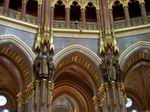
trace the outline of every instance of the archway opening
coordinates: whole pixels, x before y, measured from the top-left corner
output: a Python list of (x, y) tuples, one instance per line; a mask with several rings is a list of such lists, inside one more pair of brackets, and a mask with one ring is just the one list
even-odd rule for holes
[(148, 15), (150, 15), (150, 0), (145, 0), (145, 6), (147, 14)]
[(28, 0), (26, 9), (27, 13), (28, 14), (33, 16), (37, 16), (38, 8), (38, 2), (34, 0)]
[(130, 19), (131, 18), (141, 17), (141, 9), (139, 3), (139, 1), (137, 0), (130, 0), (130, 2), (128, 4), (129, 8), (128, 6), (129, 10)]
[(10, 0), (9, 4), (9, 8), (17, 11), (21, 12), (22, 0)]
[(117, 0), (118, 1), (115, 1), (112, 7), (113, 15), (113, 17), (114, 21), (126, 19), (125, 18), (123, 7), (123, 4), (119, 3), (121, 2)]
[(54, 20), (65, 20), (65, 6), (61, 0), (60, 0), (58, 1), (57, 2), (55, 5), (54, 12)]
[(89, 2), (86, 7), (86, 13), (85, 11), (86, 17), (86, 21), (89, 22), (96, 22), (97, 21), (96, 14), (96, 7), (92, 4), (94, 3)]
[[(94, 77), (96, 78), (96, 76), (99, 77), (99, 71), (94, 63), (86, 56), (78, 52), (73, 52), (75, 53), (72, 53), (63, 58), (59, 63), (56, 68), (56, 70), (54, 78), (55, 85), (54, 96), (54, 101), (53, 106), (57, 106), (55, 105), (55, 101), (62, 95), (68, 95), (72, 102), (74, 102), (72, 108), (70, 105), (69, 107), (74, 110), (72, 111), (81, 112), (79, 111), (93, 112), (94, 108), (94, 105), (92, 99), (94, 95), (98, 88), (97, 88), (98, 86), (96, 81), (92, 75), (94, 74), (98, 74)], [(68, 112), (73, 112), (71, 111), (70, 111)], [(65, 104), (64, 107), (65, 109)], [(61, 106), (60, 108), (62, 108)]]
[(78, 3), (79, 2), (74, 1), (70, 7), (70, 20), (73, 21), (78, 21), (79, 23), (81, 16), (81, 12), (80, 7)]
[(4, 0), (0, 0), (0, 5), (1, 7), (4, 6)]
[[(138, 111), (142, 111), (147, 108), (148, 108), (147, 105), (148, 102), (145, 100), (143, 99), (147, 99), (150, 91), (149, 87), (150, 81), (150, 74), (149, 76), (150, 70), (150, 56), (149, 49), (147, 48), (139, 48), (133, 52), (129, 53), (128, 58), (127, 56), (125, 61), (126, 61), (123, 66), (124, 74), (125, 75), (124, 78), (125, 85), (127, 92), (127, 94), (132, 95), (132, 97), (134, 105), (129, 108), (128, 109), (129, 112), (133, 110), (134, 109)], [(137, 93), (136, 94), (136, 95), (133, 94)]]

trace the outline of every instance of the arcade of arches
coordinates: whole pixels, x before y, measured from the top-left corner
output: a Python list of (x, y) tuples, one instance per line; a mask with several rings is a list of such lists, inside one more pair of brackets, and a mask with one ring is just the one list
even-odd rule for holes
[[(93, 61), (95, 55), (93, 52), (93, 59), (89, 58), (88, 54), (81, 53), (81, 51), (75, 51), (75, 52), (68, 54), (65, 51), (66, 55), (62, 58), (60, 55), (59, 60), (56, 59), (57, 63), (55, 73), (54, 79), (55, 85), (54, 96), (52, 108), (54, 112), (93, 112), (94, 108), (94, 104), (92, 99), (98, 88), (102, 83), (101, 74), (99, 71), (96, 60)], [(15, 42), (10, 42), (6, 40), (6, 42), (0, 44), (0, 68), (1, 72), (0, 73), (1, 77), (0, 86), (0, 94), (7, 98), (7, 103), (3, 106), (0, 107), (1, 111), (8, 108), (10, 112), (17, 110), (17, 103), (16, 98), (18, 93), (24, 89), (28, 89), (33, 80), (32, 68), (33, 60), (33, 56), (23, 48), (19, 47)], [(138, 49), (133, 48), (132, 50), (128, 51), (128, 55), (125, 55), (125, 57), (120, 57), (121, 66), (125, 73), (124, 78), (125, 83), (126, 87), (127, 97), (131, 98), (133, 103), (128, 109), (129, 112), (136, 108), (137, 111), (141, 111), (149, 108), (150, 100), (149, 88), (150, 78), (149, 73), (150, 75), (150, 54), (149, 50), (150, 45), (145, 47), (142, 46), (136, 46), (140, 48)], [(4, 100), (0, 100), (0, 102)]]
[[(84, 4), (81, 0), (52, 0), (51, 7), (50, 25), (53, 29), (54, 43), (55, 48), (54, 59), (55, 70), (54, 75), (54, 87), (52, 105), (52, 112), (95, 112), (95, 106), (93, 98), (103, 83), (102, 74), (100, 71), (101, 58), (99, 54), (99, 28), (105, 24), (101, 23), (105, 20), (100, 20), (101, 12), (99, 5), (101, 1), (108, 1), (109, 18), (114, 26), (114, 32), (118, 35), (117, 40), (120, 52), (119, 57), (119, 63), (124, 74), (123, 76), (123, 80), (125, 84), (125, 90), (127, 99), (126, 104), (127, 112), (150, 112), (150, 87), (149, 89), (150, 81), (150, 0), (83, 0)], [(39, 21), (45, 21), (39, 19), (40, 15), (39, 12), (41, 5), (40, 0), (0, 0), (0, 112), (31, 112), (31, 108), (35, 106), (33, 103), (34, 99), (33, 85), (35, 77), (33, 73), (33, 65), (36, 55), (33, 47), (35, 44), (37, 33)], [(132, 26), (138, 26), (137, 28)]]

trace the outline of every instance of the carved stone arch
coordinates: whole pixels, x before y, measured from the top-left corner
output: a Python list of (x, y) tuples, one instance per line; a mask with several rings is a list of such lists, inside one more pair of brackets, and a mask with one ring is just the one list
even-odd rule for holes
[(116, 1), (119, 1), (123, 6), (124, 2), (121, 0), (112, 0), (108, 5), (110, 10), (111, 9), (112, 9), (113, 6)]
[(51, 7), (55, 7), (55, 5), (56, 5), (58, 1), (62, 1), (65, 6), (67, 6), (67, 2), (66, 4), (65, 0), (54, 0), (51, 5)]
[(70, 96), (77, 102), (78, 106), (78, 107), (81, 112), (86, 110), (86, 112), (91, 112), (93, 111), (88, 109), (92, 107), (93, 106), (89, 104), (89, 101), (84, 98), (83, 94), (86, 94), (82, 92), (84, 91), (81, 91), (77, 89), (76, 89), (75, 85), (72, 85), (71, 82), (69, 82), (65, 81), (64, 83), (63, 81), (63, 85), (61, 84), (57, 84), (55, 88), (54, 92), (53, 96), (54, 95), (53, 101), (54, 101), (60, 96), (65, 94)]
[(82, 6), (81, 0), (72, 0), (74, 1), (70, 0), (68, 3), (69, 8), (71, 6), (73, 2), (77, 2), (81, 8)]
[(86, 55), (87, 57), (88, 55), (88, 58), (94, 62), (98, 67), (101, 62), (101, 59), (99, 58), (97, 54), (96, 54), (91, 50), (88, 48), (78, 44), (73, 44), (75, 45), (71, 45), (63, 49), (57, 53), (54, 57), (54, 62), (56, 66), (65, 56), (66, 56), (74, 52), (79, 52)]
[[(67, 69), (67, 65), (75, 64), (74, 65), (74, 67), (80, 67), (81, 71), (88, 73), (89, 73), (88, 79), (91, 80), (88, 82), (95, 82), (91, 85), (94, 85), (93, 90), (94, 94), (95, 94), (98, 88), (102, 83), (102, 79), (99, 71), (99, 64), (101, 63), (101, 59), (93, 52), (89, 49), (83, 46), (79, 45), (73, 45), (69, 46), (65, 48), (59, 52), (54, 56), (54, 63), (57, 68), (56, 67), (56, 71), (57, 73), (57, 69), (63, 69), (65, 66)], [(54, 75), (54, 80), (56, 76), (57, 78), (57, 74), (55, 77)], [(70, 67), (68, 65), (68, 70), (69, 68)]]
[(97, 6), (96, 1), (92, 0), (94, 1), (90, 0), (86, 0), (82, 7), (82, 8), (86, 8), (87, 5), (89, 5), (87, 4), (91, 2), (96, 9), (97, 11)]
[[(150, 49), (150, 42), (144, 41), (140, 41), (136, 43), (135, 43), (127, 48), (124, 52), (120, 55), (119, 60), (121, 68), (123, 69), (123, 65), (124, 67), (125, 65), (124, 66), (125, 62), (127, 62), (127, 59), (133, 54), (141, 49), (145, 49), (147, 53)], [(147, 58), (149, 58), (148, 56)]]
[[(125, 85), (126, 87), (131, 89), (135, 91), (136, 91), (136, 93), (142, 96), (144, 100), (142, 101), (144, 102), (142, 107), (147, 108), (146, 107), (147, 101), (145, 100), (149, 97), (147, 96), (150, 90), (149, 88), (150, 80), (150, 75), (149, 77), (150, 69), (150, 42), (140, 41), (136, 43), (127, 48), (121, 55), (119, 58), (120, 64), (122, 69), (124, 73), (123, 80), (124, 78)], [(140, 108), (142, 109), (144, 108)], [(143, 110), (139, 110), (141, 111)]]
[[(32, 51), (23, 41), (16, 37), (9, 35), (3, 35), (5, 36), (0, 36), (0, 51), (1, 59), (3, 62), (4, 63), (5, 61), (9, 63), (6, 65), (11, 64), (12, 67), (12, 64), (10, 63), (13, 63), (13, 65), (17, 70), (18, 68), (18, 75), (19, 73), (21, 78), (22, 76), (23, 85), (22, 83), (23, 88), (22, 86), (19, 90), (19, 92), (23, 90), (20, 90), (22, 87), (22, 89), (24, 88), (33, 81), (34, 78), (32, 70), (33, 60), (34, 62), (35, 55)], [(14, 68), (13, 70), (15, 70)], [(17, 81), (16, 79), (15, 81)], [(19, 85), (21, 86), (21, 84)]]

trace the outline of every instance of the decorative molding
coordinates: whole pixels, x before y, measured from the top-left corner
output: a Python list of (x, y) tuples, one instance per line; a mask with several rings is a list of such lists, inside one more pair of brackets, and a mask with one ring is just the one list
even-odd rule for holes
[(57, 53), (54, 57), (54, 62), (55, 66), (58, 65), (58, 64), (63, 58), (72, 53), (77, 52), (78, 52), (85, 55), (90, 59), (91, 59), (98, 67), (101, 62), (101, 59), (99, 58), (97, 54), (96, 54), (91, 50), (88, 48), (81, 45), (75, 44), (70, 46), (69, 46), (63, 49)]
[(18, 93), (17, 96), (18, 107), (27, 103), (28, 103), (28, 102), (33, 96), (34, 95), (33, 84), (32, 83), (26, 88), (28, 89), (26, 89), (22, 92)]
[(121, 54), (119, 58), (119, 62), (121, 66), (122, 69), (124, 64), (126, 62), (128, 57), (131, 55), (136, 51), (142, 48), (145, 48), (150, 49), (150, 42), (144, 41), (140, 41), (130, 46)]
[(19, 20), (14, 19), (4, 16), (0, 15), (0, 24), (6, 26), (21, 30), (26, 31), (32, 33), (37, 33), (37, 30), (38, 26), (36, 25), (30, 24), (26, 22)]

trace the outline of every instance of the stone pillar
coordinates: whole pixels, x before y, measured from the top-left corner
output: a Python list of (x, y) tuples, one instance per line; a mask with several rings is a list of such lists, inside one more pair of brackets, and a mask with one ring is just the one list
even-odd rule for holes
[(53, 28), (54, 16), (54, 7), (51, 7), (51, 12), (50, 16), (51, 22), (50, 20), (51, 28)]
[(8, 11), (9, 7), (9, 4), (10, 0), (4, 0), (4, 6), (3, 11), (3, 15), (7, 16)]
[(114, 30), (114, 23), (112, 11), (112, 7), (110, 10), (109, 8), (109, 12), (110, 24), (111, 30)]
[(40, 112), (47, 112), (47, 108), (48, 110), (47, 105), (47, 80), (46, 79), (42, 79), (40, 83), (41, 83), (40, 94)]
[(129, 14), (128, 5), (127, 4), (123, 6), (125, 17), (125, 19), (126, 27), (130, 27), (131, 26)]
[(22, 0), (22, 4), (21, 13), (21, 19), (24, 20), (26, 15), (26, 8), (28, 0)]
[(142, 17), (143, 18), (143, 22), (144, 24), (148, 23), (147, 16), (146, 12), (145, 5), (144, 1), (141, 1), (140, 4)]
[(97, 23), (97, 29), (101, 30), (100, 21), (100, 11), (98, 10), (96, 10)]
[(42, 7), (42, 0), (39, 0), (38, 2), (38, 6), (37, 19), (37, 24), (41, 26), (41, 19)]
[(81, 27), (80, 25), (81, 29), (85, 29), (86, 18), (85, 15), (85, 8), (82, 8), (81, 11)]
[[(105, 28), (103, 28), (105, 31), (106, 35), (110, 35), (108, 34), (110, 31), (110, 22), (108, 8), (108, 1), (104, 0), (101, 0), (100, 5), (100, 6), (102, 10), (103, 26), (101, 26)], [(107, 38), (107, 37), (106, 36), (106, 38)]]
[(66, 28), (70, 28), (70, 8), (68, 7), (66, 7), (65, 12), (65, 22)]
[(40, 81), (39, 80), (35, 80), (34, 85), (34, 104), (33, 109), (35, 112), (39, 112), (39, 107), (40, 107), (39, 102), (40, 98), (39, 100), (40, 94), (39, 88), (41, 87), (39, 87), (40, 83)]

